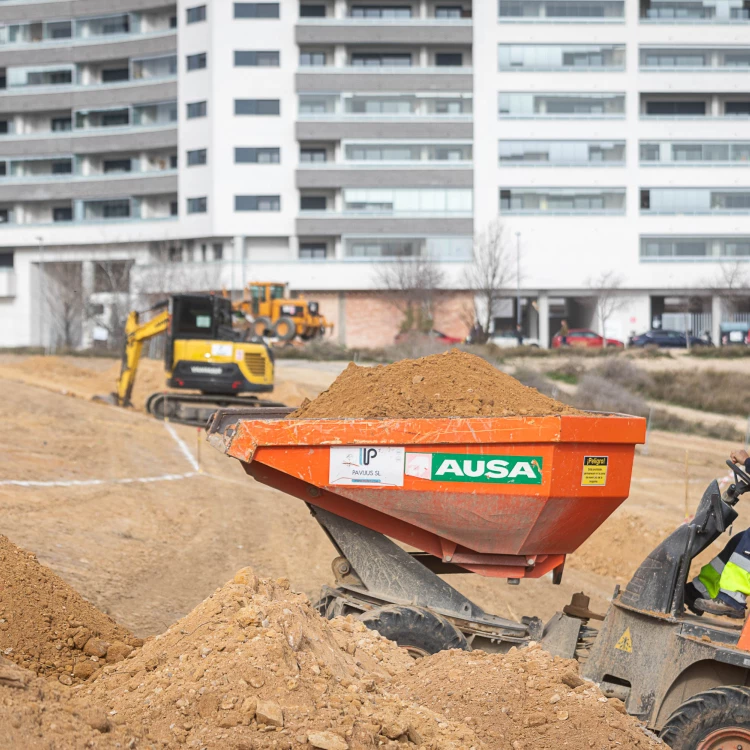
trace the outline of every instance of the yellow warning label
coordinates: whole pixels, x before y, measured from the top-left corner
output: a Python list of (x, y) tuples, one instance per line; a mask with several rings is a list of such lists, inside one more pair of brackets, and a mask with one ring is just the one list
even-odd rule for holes
[(631, 633), (628, 627), (616, 644), (614, 648), (625, 652), (632, 653), (632, 640)]
[(608, 463), (608, 456), (585, 456), (583, 460), (583, 464), (581, 484), (584, 486), (606, 486)]

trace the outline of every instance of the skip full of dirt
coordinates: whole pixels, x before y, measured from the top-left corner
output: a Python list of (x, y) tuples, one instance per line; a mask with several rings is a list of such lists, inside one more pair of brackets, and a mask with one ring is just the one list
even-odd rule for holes
[(579, 410), (541, 394), (535, 389), (527, 387), (476, 355), (454, 349), (445, 353), (374, 367), (359, 367), (352, 362), (330, 386), (313, 401), (305, 403), (290, 416), (296, 418), (381, 418), (507, 416), (541, 416), (582, 414)]
[(17, 547), (5, 537), (0, 535), (0, 653), (20, 666), (42, 676), (46, 676), (67, 685), (85, 680), (103, 665), (121, 660), (142, 643), (125, 628), (97, 609), (48, 568), (40, 564), (34, 555)]

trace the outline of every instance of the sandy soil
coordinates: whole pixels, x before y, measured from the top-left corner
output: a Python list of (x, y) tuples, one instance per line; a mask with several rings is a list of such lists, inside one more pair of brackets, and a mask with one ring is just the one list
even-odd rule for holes
[[(198, 430), (178, 425), (175, 430), (196, 457), (200, 453), (202, 475), (145, 483), (117, 484), (114, 480), (186, 474), (192, 468), (164, 426), (144, 414), (90, 402), (85, 398), (106, 388), (117, 363), (106, 360), (4, 358), (0, 365), (0, 417), (5, 428), (0, 436), (0, 453), (10, 459), (0, 463), (0, 511), (5, 535), (32, 552), (90, 600), (140, 637), (162, 631), (247, 564), (270, 577), (287, 576), (297, 589), (315, 598), (322, 583), (331, 583), (330, 563), (335, 551), (301, 502), (253, 482), (243, 474), (240, 465), (208, 447)], [(488, 610), (504, 616), (550, 615), (581, 589), (592, 595), (592, 608), (603, 611), (616, 583), (623, 583), (656, 542), (691, 513), (709, 480), (726, 475), (724, 460), (733, 445), (709, 439), (653, 433), (647, 452), (636, 457), (631, 497), (570, 560), (561, 586), (553, 587), (548, 579), (508, 586), (505, 582), (470, 575), (450, 577), (452, 583)], [(286, 389), (285, 400), (292, 405), (324, 388), (341, 369), (338, 364), (288, 362), (279, 366), (279, 390)], [(29, 487), (1, 484), (10, 480), (59, 481), (104, 480), (97, 485)], [(153, 382), (161, 383), (160, 363), (146, 363)], [(740, 523), (750, 524), (750, 511), (741, 510)], [(687, 482), (684, 467), (686, 450), (689, 464)], [(150, 382), (145, 375), (139, 382), (142, 389)]]

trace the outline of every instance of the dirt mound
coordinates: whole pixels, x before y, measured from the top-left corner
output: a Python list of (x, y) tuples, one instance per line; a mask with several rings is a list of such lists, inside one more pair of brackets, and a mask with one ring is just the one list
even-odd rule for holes
[(79, 701), (72, 700), (69, 692), (37, 677), (32, 673), (0, 657), (0, 748), (23, 748), (27, 750), (80, 750), (87, 748), (106, 750), (129, 747), (133, 737), (131, 733), (113, 725), (103, 710)]
[(88, 602), (53, 572), (40, 564), (35, 556), (15, 546), (5, 537), (0, 534), (0, 653), (17, 664), (38, 674), (55, 678), (67, 686), (86, 679), (104, 664), (119, 661), (141, 642)]
[(534, 389), (524, 386), (514, 378), (498, 370), (480, 357), (454, 349), (442, 354), (437, 354), (414, 360), (403, 360), (386, 366), (358, 367), (352, 362), (331, 386), (313, 401), (305, 404), (290, 416), (299, 418), (403, 418), (414, 417), (539, 416), (582, 413), (574, 408), (543, 395)]
[(479, 651), (469, 653), (456, 651), (444, 652), (417, 662), (409, 671), (400, 675), (394, 686), (401, 696), (424, 705), (451, 718), (461, 717), (485, 744), (495, 750), (547, 750), (620, 747), (624, 749), (662, 747), (662, 743), (644, 730), (635, 719), (626, 715), (622, 701), (604, 698), (597, 687), (580, 679), (576, 661), (553, 657), (535, 644), (527, 649), (492, 655)]
[(120, 664), (106, 667), (86, 693), (118, 722), (144, 734), (150, 742), (204, 748), (287, 748), (306, 743), (329, 750), (376, 747), (394, 740), (434, 748), (481, 747), (475, 735), (468, 727), (389, 694), (391, 676), (412, 667), (410, 656), (354, 619), (323, 620), (303, 595), (292, 593), (285, 578), (274, 582), (257, 578), (247, 568), (162, 635), (148, 641), (141, 650)]

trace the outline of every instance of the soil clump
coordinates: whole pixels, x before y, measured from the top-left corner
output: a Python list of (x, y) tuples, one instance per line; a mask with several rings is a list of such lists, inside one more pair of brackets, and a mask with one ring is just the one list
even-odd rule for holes
[(119, 661), (143, 643), (87, 601), (63, 580), (37, 561), (36, 556), (17, 547), (4, 536), (0, 535), (0, 654), (36, 674), (49, 677), (65, 685), (72, 685), (88, 678), (105, 664)]
[(476, 355), (453, 349), (445, 353), (373, 367), (360, 367), (351, 363), (327, 390), (292, 413), (292, 418), (382, 418), (508, 416), (542, 416), (583, 414), (579, 410), (543, 395), (533, 388), (527, 387)]
[(625, 713), (624, 703), (616, 699), (606, 699), (596, 686), (579, 678), (577, 662), (552, 656), (537, 644), (518, 651), (514, 648), (507, 654), (490, 654), (479, 651), (470, 652), (448, 651), (423, 659), (396, 679), (394, 687), (402, 697), (421, 704), (450, 718), (459, 717), (473, 729), (486, 746), (495, 750), (536, 750), (634, 748), (666, 747), (658, 739)]

